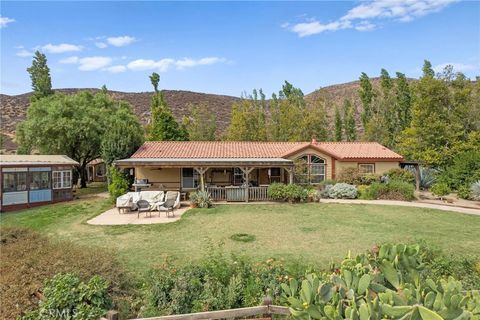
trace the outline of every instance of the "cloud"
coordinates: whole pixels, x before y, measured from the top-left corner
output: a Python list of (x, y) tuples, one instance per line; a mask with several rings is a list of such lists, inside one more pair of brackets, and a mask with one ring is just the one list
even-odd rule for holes
[(108, 66), (112, 63), (112, 57), (98, 56), (86, 57), (80, 58), (76, 56), (72, 56), (58, 61), (63, 64), (78, 64), (78, 69), (82, 71), (93, 71), (102, 69)]
[(127, 68), (134, 71), (151, 70), (157, 70), (161, 72), (165, 72), (172, 67), (180, 70), (197, 66), (204, 65), (210, 65), (225, 62), (226, 60), (225, 58), (215, 57), (207, 57), (199, 59), (184, 58), (177, 60), (169, 58), (165, 58), (160, 60), (138, 59), (131, 62), (127, 64)]
[(353, 28), (359, 31), (370, 31), (376, 28), (376, 24), (370, 20), (390, 19), (395, 21), (408, 22), (431, 13), (438, 12), (457, 0), (372, 0), (374, 1), (363, 2), (348, 11), (346, 14), (335, 21), (327, 23), (322, 23), (314, 19), (309, 21), (295, 24), (285, 23), (281, 26), (299, 35), (299, 37), (303, 37), (321, 33), (328, 31), (334, 31)]
[(137, 40), (133, 37), (129, 36), (121, 36), (117, 37), (109, 37), (106, 39), (107, 43), (113, 46), (117, 47), (121, 47), (126, 46), (136, 41)]
[(106, 43), (102, 42), (96, 42), (95, 44), (97, 47), (102, 49), (107, 47), (108, 45)]
[(116, 65), (106, 68), (105, 70), (112, 73), (121, 73), (127, 71), (127, 67), (122, 65)]
[(474, 70), (479, 69), (480, 66), (472, 64), (468, 64), (451, 62), (452, 63), (445, 63), (434, 66), (433, 68), (435, 72), (439, 73), (443, 71), (445, 67), (450, 66), (448, 65), (452, 66), (454, 71), (457, 72), (465, 72)]
[(15, 19), (0, 16), (0, 28), (5, 28), (10, 23), (15, 22)]
[(67, 58), (66, 58), (59, 61), (60, 63), (65, 64), (74, 64), (78, 63), (79, 59), (77, 56), (72, 56)]
[(42, 51), (49, 53), (58, 53), (73, 52), (77, 52), (82, 50), (83, 48), (82, 46), (64, 43), (56, 45), (52, 44), (48, 44), (41, 47)]
[(22, 49), (16, 53), (16, 56), (21, 57), (31, 57), (35, 54), (34, 53), (25, 49)]

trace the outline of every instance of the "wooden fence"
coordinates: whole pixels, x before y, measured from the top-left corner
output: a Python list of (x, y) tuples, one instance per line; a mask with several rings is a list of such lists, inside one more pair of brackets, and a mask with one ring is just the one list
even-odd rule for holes
[(220, 201), (241, 202), (246, 201), (246, 196), (248, 191), (248, 201), (265, 201), (270, 200), (267, 194), (268, 186), (251, 187), (247, 188), (238, 186), (228, 186), (226, 187), (207, 187), (206, 189), (210, 194), (213, 201)]
[[(278, 315), (289, 316), (290, 312), (288, 307), (278, 306), (271, 304), (271, 299), (268, 297), (264, 299), (264, 305), (260, 306), (223, 310), (175, 315), (163, 316), (147, 318), (130, 319), (133, 320), (200, 320), (209, 319), (213, 320), (220, 319), (231, 319), (252, 317), (259, 316), (273, 318), (273, 315)], [(109, 311), (105, 317), (100, 320), (119, 320), (119, 313), (115, 311)]]

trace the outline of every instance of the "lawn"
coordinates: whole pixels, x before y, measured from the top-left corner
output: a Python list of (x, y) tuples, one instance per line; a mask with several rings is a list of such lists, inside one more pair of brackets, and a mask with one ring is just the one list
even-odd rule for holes
[[(112, 206), (106, 198), (93, 197), (62, 204), (58, 204), (1, 215), (1, 226), (14, 225), (35, 229), (54, 238), (65, 238), (82, 245), (106, 247), (118, 253), (130, 269), (140, 272), (155, 264), (161, 263), (167, 256), (182, 264), (201, 258), (209, 247), (223, 244), (224, 252), (248, 255), (254, 259), (283, 258), (288, 262), (300, 259), (308, 263), (325, 266), (333, 259), (339, 261), (350, 248), (355, 253), (361, 252), (375, 244), (388, 241), (405, 242), (424, 240), (450, 253), (480, 257), (480, 217), (430, 209), (372, 205), (321, 204), (315, 203), (290, 205), (286, 204), (257, 205), (253, 204), (239, 205), (220, 205), (212, 209), (193, 209), (185, 213), (179, 221), (169, 224), (157, 225), (93, 226), (86, 224), (87, 220)], [(254, 242), (240, 242), (231, 240), (230, 236), (237, 233), (247, 233), (255, 236)]]

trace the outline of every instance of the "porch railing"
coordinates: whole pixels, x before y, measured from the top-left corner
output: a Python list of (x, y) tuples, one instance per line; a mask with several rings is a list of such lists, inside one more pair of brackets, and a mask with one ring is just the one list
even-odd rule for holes
[(248, 193), (248, 201), (265, 201), (270, 200), (267, 194), (268, 186), (252, 187), (228, 186), (226, 187), (207, 187), (206, 189), (210, 194), (213, 201), (218, 201), (241, 202), (246, 201), (247, 191)]

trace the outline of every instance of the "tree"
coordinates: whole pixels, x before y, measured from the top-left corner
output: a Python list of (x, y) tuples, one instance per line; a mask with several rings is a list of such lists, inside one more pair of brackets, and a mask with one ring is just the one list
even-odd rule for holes
[(396, 76), (395, 108), (398, 122), (398, 132), (400, 132), (410, 125), (411, 120), (411, 116), (412, 94), (411, 89), (405, 74), (398, 72), (397, 71)]
[(267, 139), (266, 132), (266, 118), (265, 120), (266, 104), (265, 97), (261, 89), (260, 91), (260, 100), (258, 97), (258, 92), (253, 89), (253, 94), (244, 98), (239, 102), (234, 102), (232, 107), (231, 122), (227, 130), (226, 139), (236, 141), (264, 141)]
[(342, 128), (343, 126), (342, 119), (338, 106), (336, 106), (335, 111), (335, 141), (342, 141)]
[(183, 141), (188, 140), (188, 133), (183, 127), (179, 126), (165, 100), (162, 93), (158, 90), (158, 86), (160, 79), (159, 75), (157, 73), (153, 73), (150, 77), (151, 82), (154, 88), (154, 93), (152, 97), (151, 108), (151, 120), (148, 128), (148, 140), (153, 141)]
[(144, 140), (144, 130), (135, 114), (130, 109), (129, 105), (125, 102), (118, 102), (118, 109), (113, 116), (109, 117), (106, 122), (106, 129), (101, 144), (101, 157), (109, 167), (115, 160), (129, 158), (142, 144)]
[(355, 141), (356, 139), (356, 128), (354, 116), (354, 109), (352, 104), (350, 100), (346, 99), (344, 100), (343, 113), (343, 124), (345, 135), (346, 140), (349, 141)]
[(184, 116), (182, 123), (184, 127), (188, 132), (189, 139), (195, 141), (211, 141), (215, 140), (216, 136), (216, 116), (214, 112), (211, 112), (205, 104), (198, 105), (193, 105), (189, 107), (190, 112), (188, 116)]
[(32, 83), (33, 95), (31, 99), (33, 101), (53, 94), (50, 74), (50, 70), (47, 64), (47, 59), (45, 55), (39, 51), (36, 51), (33, 59), (31, 67), (27, 68), (27, 72), (31, 75), (30, 76)]
[(326, 101), (322, 98), (318, 98), (311, 104), (306, 106), (304, 110), (304, 114), (302, 123), (300, 123), (301, 132), (300, 135), (300, 140), (305, 141), (310, 141), (311, 139), (315, 139), (320, 141), (324, 141), (328, 139), (328, 124), (326, 108)]
[(432, 65), (430, 61), (426, 60), (424, 60), (424, 63), (422, 68), (423, 76), (423, 77), (427, 77), (432, 78), (435, 76), (435, 73), (432, 67)]
[(360, 86), (359, 93), (363, 108), (361, 116), (362, 121), (364, 128), (365, 128), (372, 115), (372, 104), (375, 97), (375, 93), (369, 78), (366, 73), (362, 72), (360, 78)]
[[(59, 93), (33, 101), (27, 111), (26, 120), (20, 123), (17, 128), (20, 147), (29, 152), (33, 148), (38, 150), (43, 154), (64, 154), (80, 163), (77, 171), (81, 181), (81, 187), (86, 187), (87, 175), (86, 167), (89, 162), (102, 156), (102, 149), (107, 150), (107, 141), (102, 145), (107, 130), (111, 130), (117, 124), (129, 126), (134, 129), (138, 128), (138, 124), (132, 124), (133, 118), (128, 113), (128, 104), (115, 102), (107, 94), (100, 92), (94, 95), (83, 91), (72, 95), (67, 95)], [(115, 129), (123, 130), (124, 134), (111, 134), (121, 141), (117, 141), (116, 150), (120, 150), (132, 141), (130, 137), (133, 135), (128, 127)], [(120, 155), (126, 155), (126, 151)], [(111, 156), (108, 161), (115, 157)]]

